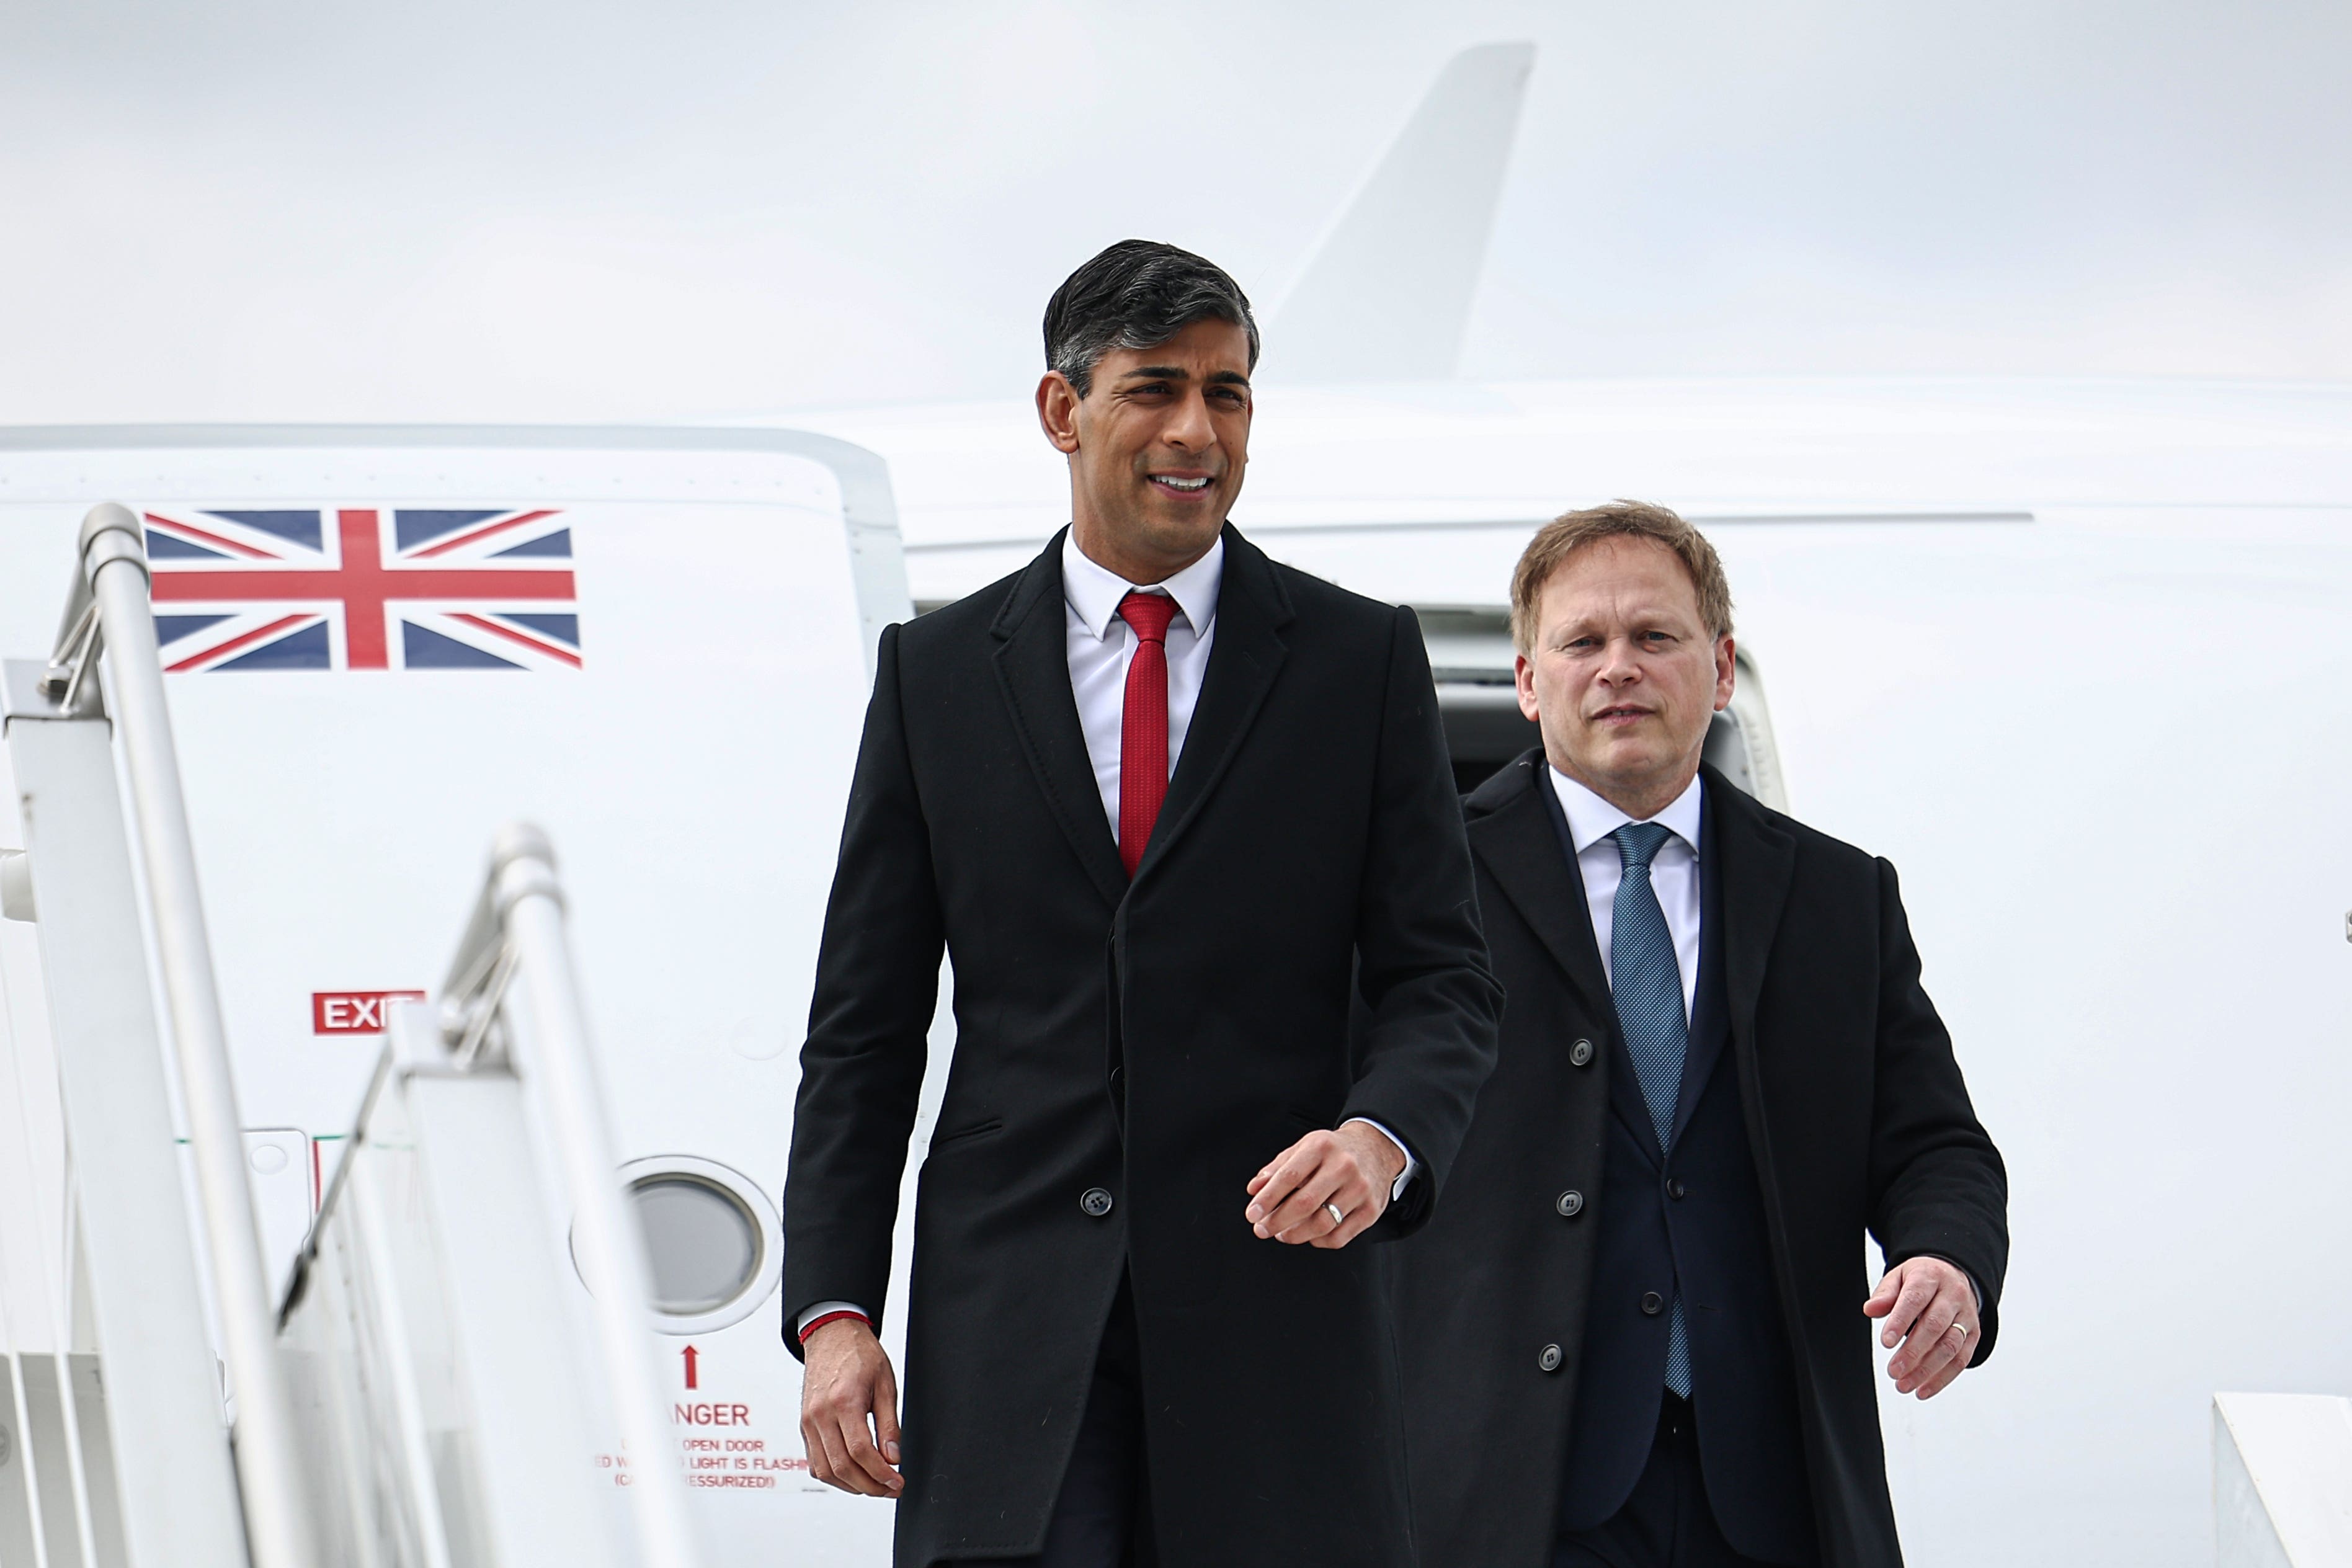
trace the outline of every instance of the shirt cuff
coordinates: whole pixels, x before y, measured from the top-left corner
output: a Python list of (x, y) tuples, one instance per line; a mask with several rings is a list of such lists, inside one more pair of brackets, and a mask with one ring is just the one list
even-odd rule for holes
[(1360, 1122), (1380, 1133), (1395, 1146), (1404, 1160), (1403, 1169), (1391, 1184), (1391, 1203), (1398, 1201), (1410, 1183), (1414, 1179), (1420, 1169), (1419, 1163), (1409, 1147), (1389, 1128), (1367, 1117), (1349, 1118), (1349, 1122)]
[(795, 1338), (803, 1338), (812, 1324), (819, 1319), (831, 1315), (845, 1313), (853, 1314), (866, 1321), (870, 1328), (872, 1323), (871, 1314), (854, 1303), (844, 1300), (828, 1300), (817, 1303), (804, 1310), (799, 1316), (795, 1324)]

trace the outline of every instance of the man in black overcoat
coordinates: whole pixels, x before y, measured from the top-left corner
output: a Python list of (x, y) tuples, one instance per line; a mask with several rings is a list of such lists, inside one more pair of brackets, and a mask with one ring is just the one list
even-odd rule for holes
[[(1412, 1568), (1402, 1423), (1389, 1303), (1366, 1241), (1402, 1235), (1427, 1220), (1492, 1061), (1499, 994), (1489, 973), (1427, 660), (1413, 616), (1272, 563), (1224, 521), (1244, 478), (1258, 336), (1245, 298), (1222, 270), (1172, 247), (1128, 241), (1082, 267), (1048, 305), (1039, 418), (1070, 469), (1073, 525), (1021, 573), (884, 635), (819, 958), (785, 1203), (787, 1339), (806, 1360), (803, 1426), (813, 1473), (845, 1489), (898, 1499), (897, 1563), (1025, 1561), (1054, 1568)], [(918, 1186), (903, 1436), (890, 1365), (876, 1338), (943, 946), (953, 973), (954, 1059)], [(1351, 994), (1370, 1021), (1350, 1047)]]
[[(1547, 524), (1523, 555), (1511, 591), (1520, 703), (1544, 742), (1467, 797), (1485, 931), (1507, 995), (1499, 1058), (1447, 1184), (1445, 1208), (1413, 1242), (1393, 1250), (1409, 1414), (1412, 1497), (1423, 1568), (1727, 1568), (1757, 1563), (1879, 1568), (1901, 1563), (1878, 1427), (1869, 1321), (1878, 1319), (1898, 1390), (1929, 1398), (1991, 1351), (2008, 1247), (2004, 1166), (1973, 1112), (1947, 1032), (1929, 1001), (1891, 866), (1765, 807), (1700, 762), (1709, 721), (1734, 692), (1730, 595), (1713, 548), (1672, 511), (1623, 501)], [(1888, 1264), (1874, 1289), (1865, 1275), (1865, 1231)]]

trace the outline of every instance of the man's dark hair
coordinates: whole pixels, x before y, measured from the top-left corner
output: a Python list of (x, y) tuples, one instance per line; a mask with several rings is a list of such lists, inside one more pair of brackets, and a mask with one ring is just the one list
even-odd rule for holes
[(1115, 243), (1077, 268), (1051, 297), (1043, 321), (1047, 368), (1064, 374), (1082, 399), (1088, 395), (1094, 368), (1111, 348), (1146, 349), (1161, 344), (1195, 321), (1215, 318), (1244, 328), (1248, 342), (1250, 367), (1254, 370), (1260, 348), (1259, 333), (1246, 296), (1228, 274), (1202, 258), (1164, 243), (1130, 239)]

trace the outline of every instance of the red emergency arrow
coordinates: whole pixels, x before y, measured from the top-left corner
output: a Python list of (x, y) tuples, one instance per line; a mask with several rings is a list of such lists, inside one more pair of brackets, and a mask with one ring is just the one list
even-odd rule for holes
[(685, 1387), (690, 1391), (698, 1388), (698, 1352), (694, 1345), (688, 1344), (682, 1352), (684, 1363)]

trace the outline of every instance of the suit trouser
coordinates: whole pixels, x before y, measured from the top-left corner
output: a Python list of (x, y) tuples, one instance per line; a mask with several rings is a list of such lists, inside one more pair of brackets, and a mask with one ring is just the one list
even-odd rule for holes
[(1086, 1408), (1040, 1555), (990, 1563), (989, 1568), (1156, 1568), (1145, 1457), (1139, 1355), (1130, 1286), (1123, 1275), (1103, 1334)]
[(1724, 1539), (1706, 1495), (1691, 1406), (1685, 1400), (1667, 1391), (1649, 1460), (1631, 1496), (1618, 1512), (1598, 1526), (1564, 1536), (1559, 1543), (1552, 1568), (1769, 1568), (1759, 1561), (1740, 1554)]

